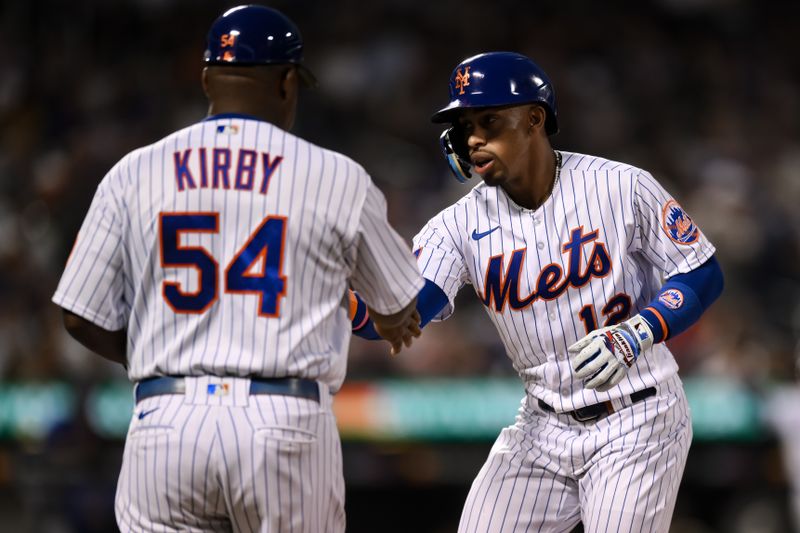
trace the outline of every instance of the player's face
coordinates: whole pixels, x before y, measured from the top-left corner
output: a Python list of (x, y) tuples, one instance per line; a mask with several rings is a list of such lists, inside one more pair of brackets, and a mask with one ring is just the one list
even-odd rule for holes
[(527, 106), (515, 106), (480, 109), (465, 109), (459, 118), (459, 125), (463, 130), (468, 148), (473, 170), (479, 174), (487, 185), (496, 186), (523, 178), (530, 152), (530, 133)]

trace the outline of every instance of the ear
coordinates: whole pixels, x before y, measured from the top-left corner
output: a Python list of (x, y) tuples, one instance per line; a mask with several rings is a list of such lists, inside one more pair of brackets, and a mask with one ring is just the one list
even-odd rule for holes
[(298, 89), (299, 78), (298, 77), (296, 67), (290, 67), (284, 71), (281, 77), (279, 89), (281, 100), (288, 101), (294, 100)]
[(279, 86), (279, 95), (281, 100), (280, 109), (281, 107), (282, 119), (279, 125), (285, 130), (290, 130), (294, 124), (297, 105), (299, 89), (299, 79), (296, 68), (291, 65), (288, 69), (284, 70), (280, 77)]
[(202, 88), (206, 96), (210, 98), (209, 91), (208, 68), (209, 67), (204, 67), (201, 74), (201, 82)]
[(537, 105), (531, 105), (529, 109), (528, 115), (529, 121), (529, 129), (539, 128), (544, 129), (545, 125), (546, 117), (546, 111), (543, 106)]

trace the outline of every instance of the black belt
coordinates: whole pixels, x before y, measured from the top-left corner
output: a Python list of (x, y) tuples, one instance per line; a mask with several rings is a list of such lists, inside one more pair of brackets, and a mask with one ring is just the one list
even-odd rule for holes
[[(254, 395), (268, 394), (294, 396), (320, 401), (319, 387), (316, 381), (300, 378), (289, 377), (287, 378), (251, 378), (249, 392)], [(146, 398), (168, 394), (184, 394), (186, 390), (186, 385), (183, 377), (155, 377), (138, 382), (135, 391), (135, 402), (137, 403)]]
[[(585, 422), (597, 419), (605, 415), (609, 415), (616, 412), (611, 401), (607, 401), (600, 403), (591, 405), (567, 412), (559, 413), (569, 415), (580, 422)], [(630, 399), (632, 404), (656, 394), (656, 387), (649, 387), (631, 394)], [(538, 398), (538, 404), (541, 409), (551, 412), (556, 412), (553, 408), (542, 400)]]

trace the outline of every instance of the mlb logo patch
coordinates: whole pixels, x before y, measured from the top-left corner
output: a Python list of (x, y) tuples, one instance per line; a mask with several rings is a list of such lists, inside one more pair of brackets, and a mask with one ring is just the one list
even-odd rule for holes
[(227, 396), (230, 392), (230, 385), (226, 383), (220, 384), (208, 384), (207, 391), (209, 396)]
[(231, 135), (238, 134), (239, 128), (237, 125), (218, 125), (216, 129), (218, 134), (224, 134)]

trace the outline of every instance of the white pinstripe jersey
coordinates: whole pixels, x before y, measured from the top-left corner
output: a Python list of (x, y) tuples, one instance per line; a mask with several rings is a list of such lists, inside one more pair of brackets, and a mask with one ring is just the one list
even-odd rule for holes
[(347, 311), (340, 304), (349, 282), (377, 312), (390, 314), (403, 309), (423, 285), (407, 246), (387, 222), (385, 199), (362, 167), (341, 154), (318, 147), (267, 122), (234, 115), (220, 115), (186, 128), (124, 157), (101, 181), (53, 300), (58, 304), (108, 330), (128, 329), (129, 378), (137, 380), (157, 375), (295, 376), (321, 380), (336, 392), (344, 378), (350, 329)]
[[(517, 206), (502, 188), (478, 184), (464, 197), (432, 218), (414, 239), (414, 250), (421, 249), (417, 260), (424, 277), (441, 286), (451, 303), (436, 319), (446, 319), (453, 311), (455, 295), (466, 284), (471, 284), (496, 327), (516, 370), (524, 380), (528, 392), (554, 406), (559, 411), (566, 411), (622, 396), (657, 384), (677, 373), (677, 363), (663, 342), (642, 354), (620, 385), (605, 393), (584, 389), (580, 381), (573, 379), (566, 348), (593, 329), (620, 321), (639, 312), (657, 293), (666, 278), (693, 270), (714, 255), (714, 247), (696, 226), (682, 227), (677, 233), (666, 220), (677, 203), (650, 174), (631, 165), (564, 151), (560, 179), (549, 198), (536, 211)], [(685, 243), (673, 237), (685, 232)]]

